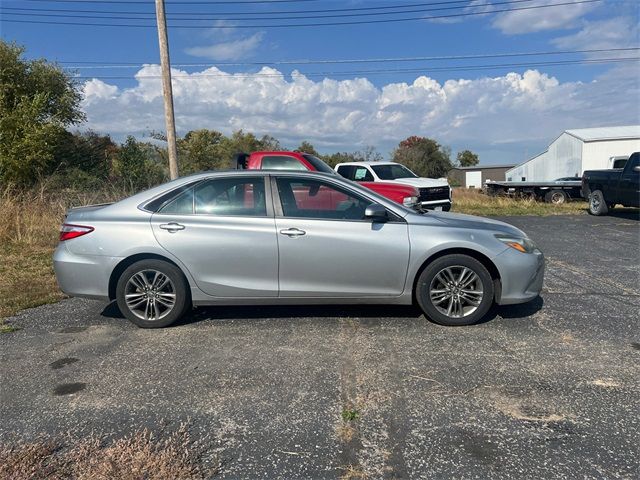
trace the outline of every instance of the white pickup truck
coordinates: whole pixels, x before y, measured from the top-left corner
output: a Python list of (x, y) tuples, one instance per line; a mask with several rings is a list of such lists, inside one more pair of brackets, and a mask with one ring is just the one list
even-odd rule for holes
[(337, 164), (335, 168), (336, 172), (347, 179), (358, 182), (381, 182), (402, 184), (417, 187), (419, 191), (418, 201), (422, 208), (447, 211), (451, 209), (451, 189), (446, 179), (421, 178), (403, 165), (393, 162), (350, 162)]

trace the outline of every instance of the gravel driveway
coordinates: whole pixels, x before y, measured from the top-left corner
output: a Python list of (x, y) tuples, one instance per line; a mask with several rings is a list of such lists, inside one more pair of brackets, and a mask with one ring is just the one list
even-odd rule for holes
[(636, 217), (557, 216), (503, 218), (529, 233), (548, 256), (547, 273), (542, 297), (526, 305), (495, 308), (489, 320), (474, 327), (446, 328), (427, 322), (415, 308), (370, 306), (344, 307), (230, 307), (197, 309), (189, 320), (171, 329), (141, 331), (123, 319), (115, 307), (76, 298), (26, 311), (9, 320), (22, 330), (0, 336), (0, 440), (31, 439), (41, 434), (86, 433), (93, 431), (116, 436), (146, 426), (156, 430), (186, 421), (193, 435), (208, 442), (209, 453), (222, 461), (222, 478), (332, 478), (361, 474), (373, 478), (550, 478), (638, 478), (640, 474), (640, 248), (640, 223)]

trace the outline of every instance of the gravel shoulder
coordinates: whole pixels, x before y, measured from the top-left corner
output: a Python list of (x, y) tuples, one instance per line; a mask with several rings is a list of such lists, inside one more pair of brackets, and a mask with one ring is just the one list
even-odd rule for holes
[[(493, 478), (637, 478), (640, 473), (640, 363), (640, 223), (635, 216), (572, 216), (500, 218), (526, 231), (541, 247), (549, 260), (543, 295), (527, 305), (496, 307), (488, 321), (472, 327), (446, 328), (427, 322), (415, 308), (375, 306), (332, 307), (230, 307), (197, 309), (188, 320), (173, 328), (153, 331), (138, 329), (123, 319), (115, 307), (77, 298), (25, 311), (7, 320), (21, 330), (0, 336), (0, 442), (73, 432), (76, 436), (97, 432), (106, 437), (117, 437), (144, 426), (159, 432), (167, 426), (187, 422), (192, 435), (207, 443), (209, 453), (221, 459), (221, 478), (355, 478), (360, 474), (375, 478), (440, 477)], [(343, 412), (354, 412), (356, 419), (345, 421)]]

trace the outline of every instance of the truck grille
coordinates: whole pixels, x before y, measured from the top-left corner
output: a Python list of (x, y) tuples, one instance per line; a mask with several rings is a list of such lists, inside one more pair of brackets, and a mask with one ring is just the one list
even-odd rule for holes
[(443, 187), (419, 188), (419, 202), (433, 201), (444, 200), (449, 200), (449, 186)]

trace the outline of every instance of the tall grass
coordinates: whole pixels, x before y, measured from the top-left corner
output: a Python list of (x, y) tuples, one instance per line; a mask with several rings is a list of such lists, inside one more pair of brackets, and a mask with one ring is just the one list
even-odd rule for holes
[(577, 200), (569, 201), (564, 204), (558, 205), (541, 202), (531, 198), (516, 198), (500, 196), (493, 197), (483, 194), (477, 190), (461, 188), (454, 188), (453, 193), (453, 212), (480, 215), (496, 216), (505, 215), (551, 215), (574, 214), (583, 214), (587, 212), (587, 203), (583, 200)]
[(59, 228), (63, 220), (65, 211), (71, 207), (117, 200), (127, 193), (108, 189), (92, 192), (81, 192), (69, 190), (52, 192), (42, 188), (25, 191), (5, 187), (0, 193), (0, 327), (0, 331), (6, 330), (1, 319), (11, 315), (22, 309), (52, 302), (62, 298), (62, 294), (57, 287), (54, 276), (51, 255), (58, 241)]

